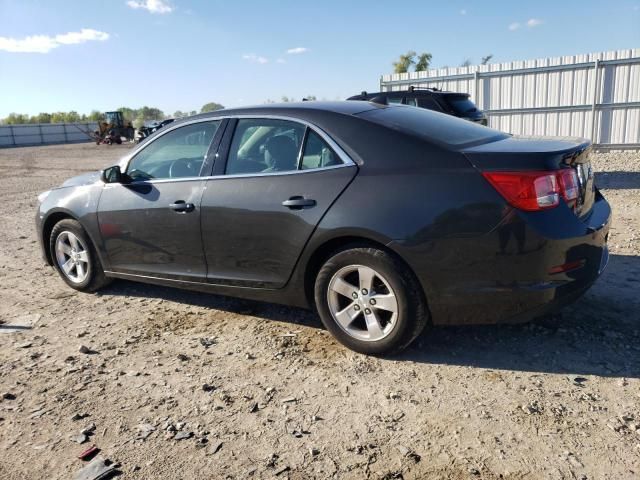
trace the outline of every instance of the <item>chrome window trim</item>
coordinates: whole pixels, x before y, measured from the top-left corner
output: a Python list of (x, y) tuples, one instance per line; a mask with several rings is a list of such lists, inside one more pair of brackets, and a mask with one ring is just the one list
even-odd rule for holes
[(161, 179), (140, 181), (131, 183), (132, 185), (145, 183), (146, 184), (162, 183), (201, 180), (215, 180), (225, 178), (243, 178), (286, 175), (309, 173), (353, 166), (357, 165), (351, 158), (326, 132), (316, 125), (308, 121), (285, 115), (278, 115), (242, 114), (240, 115), (231, 115), (211, 117), (202, 119), (198, 119), (175, 125), (168, 129), (150, 142), (144, 145), (127, 156), (123, 157), (120, 162), (121, 169), (126, 172), (129, 163), (134, 156), (148, 146), (166, 134), (176, 129), (196, 123), (207, 122), (228, 119), (268, 119), (289, 121), (301, 124), (309, 128), (319, 135), (322, 139), (328, 143), (343, 163), (340, 165), (301, 170), (303, 169), (294, 170), (283, 172), (267, 172), (245, 173), (226, 175), (186, 177), (171, 179)]

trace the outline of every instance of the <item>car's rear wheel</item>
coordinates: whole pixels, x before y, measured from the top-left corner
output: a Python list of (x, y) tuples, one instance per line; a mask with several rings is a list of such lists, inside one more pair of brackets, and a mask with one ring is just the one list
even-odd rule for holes
[(388, 253), (379, 249), (356, 247), (337, 252), (328, 259), (318, 273), (315, 285), (315, 304), (324, 325), (341, 343), (358, 352), (368, 354), (388, 354), (397, 352), (408, 346), (421, 332), (429, 321), (423, 293), (412, 272), (401, 262)]
[(105, 275), (94, 247), (85, 231), (78, 221), (70, 219), (65, 219), (57, 223), (52, 230), (49, 241), (50, 250), (55, 268), (63, 280), (71, 287), (77, 290), (91, 292), (99, 289), (111, 282)]

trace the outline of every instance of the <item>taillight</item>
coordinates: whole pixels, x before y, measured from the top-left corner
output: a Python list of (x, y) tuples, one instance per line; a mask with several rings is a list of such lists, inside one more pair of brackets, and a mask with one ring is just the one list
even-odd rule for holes
[(571, 168), (567, 168), (559, 171), (558, 174), (558, 178), (560, 185), (563, 198), (568, 202), (574, 201), (578, 198), (579, 192), (579, 187), (578, 178), (577, 174), (575, 170)]
[(559, 202), (559, 189), (556, 174), (553, 172), (484, 172), (483, 175), (510, 204), (519, 209), (527, 211), (535, 211), (547, 209), (557, 206)]
[(558, 171), (529, 172), (525, 171), (513, 172), (484, 172), (483, 175), (492, 185), (512, 206), (525, 211), (539, 211), (558, 206), (561, 196), (570, 207), (574, 206), (579, 194), (579, 186), (576, 172), (572, 169), (563, 169)]

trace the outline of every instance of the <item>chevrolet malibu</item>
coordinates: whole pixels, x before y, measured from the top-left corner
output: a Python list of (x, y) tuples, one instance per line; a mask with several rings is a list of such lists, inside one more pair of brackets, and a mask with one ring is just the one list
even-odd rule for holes
[(607, 263), (611, 209), (594, 184), (589, 141), (572, 138), (537, 138), (513, 136), (454, 117), (414, 107), (351, 101), (330, 103), (310, 102), (218, 111), (175, 122), (156, 133), (115, 165), (102, 171), (78, 176), (39, 196), (37, 230), (44, 258), (72, 289), (91, 292), (118, 278), (316, 309), (326, 328), (344, 345), (361, 353), (378, 354), (394, 353), (409, 345), (427, 325), (472, 324), (530, 320), (574, 301), (593, 284)]

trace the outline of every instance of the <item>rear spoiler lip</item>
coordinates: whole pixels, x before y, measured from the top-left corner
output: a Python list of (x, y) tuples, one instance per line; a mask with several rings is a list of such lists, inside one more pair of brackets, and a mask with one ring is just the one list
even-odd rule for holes
[(515, 136), (508, 138), (471, 147), (461, 149), (461, 152), (475, 168), (481, 171), (539, 170), (556, 170), (588, 161), (588, 154), (592, 148), (591, 141), (581, 138), (543, 137), (519, 137)]

